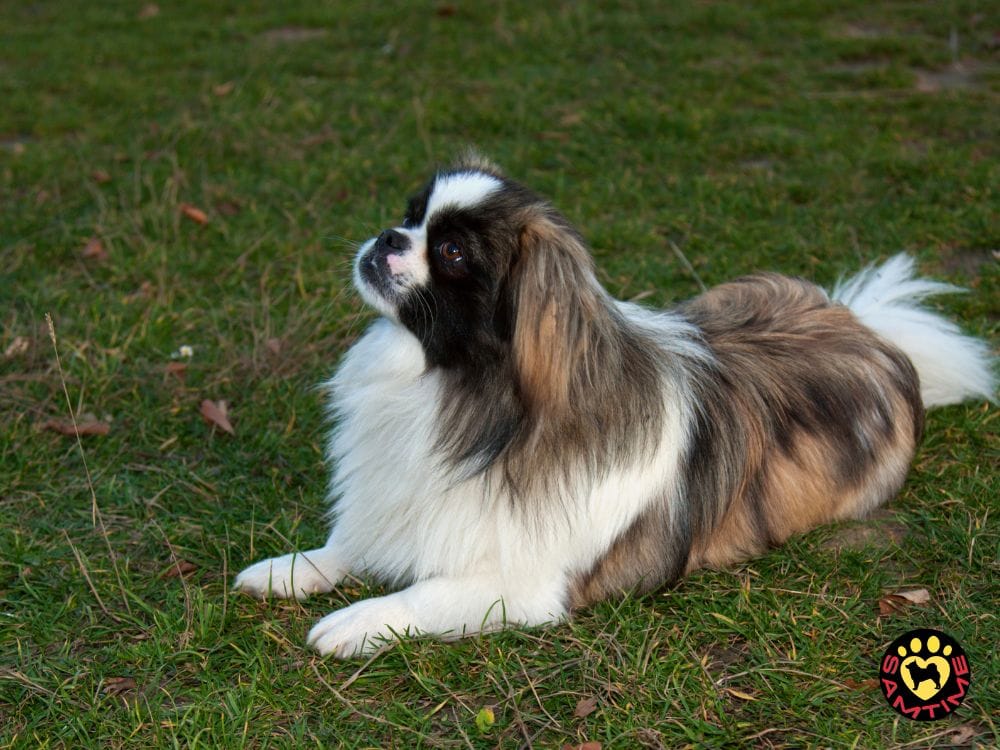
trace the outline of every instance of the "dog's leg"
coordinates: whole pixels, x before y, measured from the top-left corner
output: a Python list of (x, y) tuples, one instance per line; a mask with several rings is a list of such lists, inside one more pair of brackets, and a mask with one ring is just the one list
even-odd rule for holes
[[(425, 633), (447, 638), (457, 638), (510, 625), (537, 625), (562, 619), (566, 613), (564, 601), (566, 590), (562, 576), (534, 576), (525, 575), (518, 584), (510, 585), (494, 574), (451, 578), (439, 577), (418, 582), (403, 590), (386, 596), (361, 601), (327, 615), (313, 627), (307, 639), (320, 653), (345, 658), (373, 651), (383, 642), (407, 634)], [(544, 582), (527, 586), (524, 581), (540, 579)]]
[(330, 539), (324, 547), (304, 552), (293, 553), (260, 561), (243, 570), (234, 581), (233, 588), (263, 598), (270, 596), (303, 599), (311, 594), (330, 591), (350, 572), (343, 556)]

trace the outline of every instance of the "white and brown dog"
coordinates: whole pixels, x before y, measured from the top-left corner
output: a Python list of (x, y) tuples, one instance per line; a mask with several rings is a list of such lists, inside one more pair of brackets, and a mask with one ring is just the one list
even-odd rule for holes
[(300, 597), (331, 590), (348, 574), (371, 575), (402, 590), (337, 610), (315, 624), (308, 641), (321, 652), (348, 657), (407, 632), (456, 637), (512, 624), (531, 625), (561, 620), (574, 609), (617, 594), (654, 590), (697, 568), (730, 565), (828, 521), (861, 517), (891, 498), (903, 482), (921, 434), (925, 407), (994, 396), (994, 379), (989, 348), (918, 303), (954, 287), (914, 277), (912, 260), (900, 255), (839, 285), (830, 294), (803, 280), (765, 273), (723, 284), (671, 311), (654, 310), (615, 300), (599, 285), (585, 240), (549, 203), (478, 158), (435, 176), (410, 203), (402, 224), (364, 243), (357, 254), (354, 282), (362, 297), (382, 315), (351, 348), (329, 385), (336, 425), (330, 439), (332, 529), (325, 547), (259, 562), (240, 573), (234, 586), (251, 594)]

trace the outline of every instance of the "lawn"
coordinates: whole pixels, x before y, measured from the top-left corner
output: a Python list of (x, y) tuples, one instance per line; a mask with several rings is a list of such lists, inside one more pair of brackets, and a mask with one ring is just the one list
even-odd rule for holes
[[(606, 748), (995, 746), (1000, 740), (1000, 663), (993, 659), (1000, 630), (1000, 444), (997, 407), (978, 402), (934, 411), (907, 485), (886, 511), (868, 523), (820, 529), (734, 571), (698, 573), (659, 595), (605, 603), (556, 628), (489, 635), (449, 645), (413, 638), (354, 663), (321, 658), (305, 647), (305, 632), (321, 614), (379, 590), (367, 580), (303, 603), (259, 602), (227, 591), (236, 570), (264, 556), (317, 546), (324, 538), (324, 420), (318, 384), (371, 318), (349, 286), (354, 243), (399, 220), (408, 194), (463, 147), (475, 143), (521, 180), (551, 197), (592, 243), (603, 283), (617, 296), (664, 306), (736, 275), (767, 267), (831, 284), (840, 274), (906, 249), (926, 273), (970, 288), (939, 304), (972, 332), (1000, 342), (1000, 9), (988, 2), (501, 2), (115, 2), (0, 3), (0, 747), (574, 747), (590, 741)], [(939, 722), (911, 722), (887, 707), (874, 680), (883, 649), (916, 626), (942, 629), (963, 644), (974, 670), (970, 696), (955, 714)], [(925, 588), (931, 601), (887, 610), (886, 595)], [(205, 421), (205, 401), (225, 402), (233, 434)], [(70, 414), (98, 434), (73, 438)]]

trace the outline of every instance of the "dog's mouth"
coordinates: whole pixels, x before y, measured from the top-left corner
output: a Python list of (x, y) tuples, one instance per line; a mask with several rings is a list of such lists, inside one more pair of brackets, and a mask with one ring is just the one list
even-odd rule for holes
[(355, 260), (353, 277), (354, 285), (364, 302), (382, 314), (393, 319), (397, 318), (396, 309), (402, 294), (405, 290), (399, 279), (392, 274), (385, 254), (377, 251), (375, 247), (376, 241), (373, 239), (366, 242), (359, 250)]

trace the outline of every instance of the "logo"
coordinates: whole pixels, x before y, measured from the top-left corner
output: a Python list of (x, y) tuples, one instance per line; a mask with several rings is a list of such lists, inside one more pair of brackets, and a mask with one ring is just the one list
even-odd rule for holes
[(966, 655), (957, 641), (941, 631), (926, 629), (917, 629), (907, 633), (892, 642), (882, 658), (880, 670), (880, 684), (882, 692), (890, 706), (902, 715), (917, 721), (929, 721), (943, 718), (955, 710), (965, 698), (971, 681), (971, 672)]

